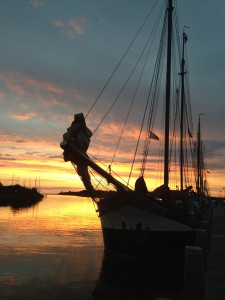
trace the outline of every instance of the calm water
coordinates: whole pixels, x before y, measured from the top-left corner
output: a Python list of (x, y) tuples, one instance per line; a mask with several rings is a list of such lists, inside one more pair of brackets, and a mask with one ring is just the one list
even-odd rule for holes
[(51, 195), (32, 208), (14, 211), (7, 207), (0, 207), (0, 299), (45, 300), (58, 299), (91, 300), (127, 300), (156, 299), (160, 296), (176, 299), (180, 299), (180, 293), (171, 291), (171, 284), (169, 278), (174, 283), (174, 264), (169, 260), (166, 272), (164, 262), (160, 265), (153, 260), (147, 262), (132, 262), (104, 254), (100, 221), (96, 214), (92, 201), (87, 198), (68, 196)]
[(99, 219), (96, 215), (91, 199), (85, 198), (51, 195), (39, 203), (38, 206), (25, 210), (13, 211), (7, 207), (0, 207), (0, 299), (93, 299), (92, 294), (99, 276), (102, 261), (103, 249), (103, 245)]

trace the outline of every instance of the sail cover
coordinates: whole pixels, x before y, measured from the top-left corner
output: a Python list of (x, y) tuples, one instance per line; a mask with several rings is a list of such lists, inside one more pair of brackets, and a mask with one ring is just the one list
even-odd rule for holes
[[(76, 165), (78, 175), (80, 176), (86, 189), (91, 195), (93, 192), (93, 185), (92, 187), (90, 176), (88, 172), (88, 166), (85, 160), (78, 154), (81, 152), (83, 156), (89, 157), (86, 152), (88, 149), (90, 143), (90, 139), (92, 135), (91, 131), (86, 125), (85, 119), (82, 112), (74, 115), (74, 120), (69, 128), (67, 128), (67, 132), (63, 135), (63, 140), (60, 144), (61, 148), (64, 149), (63, 155), (65, 161), (70, 161)], [(79, 152), (72, 151), (73, 155), (71, 157), (71, 149), (77, 149)]]

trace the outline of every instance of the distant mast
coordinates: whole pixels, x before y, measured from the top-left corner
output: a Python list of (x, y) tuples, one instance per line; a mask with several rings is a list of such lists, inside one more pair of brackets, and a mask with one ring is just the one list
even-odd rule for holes
[(184, 77), (186, 73), (184, 69), (185, 67), (184, 51), (186, 40), (187, 42), (187, 37), (185, 33), (183, 31), (183, 40), (182, 51), (181, 70), (181, 74), (180, 72), (181, 78), (181, 103), (180, 130), (180, 186), (181, 192), (183, 189), (183, 168), (184, 164), (183, 147), (183, 141), (184, 123), (184, 110), (185, 96), (184, 81)]
[(171, 59), (172, 37), (172, 10), (173, 12), (172, 0), (168, 0), (168, 9), (167, 7), (168, 13), (167, 11), (168, 17), (168, 27), (167, 48), (167, 61), (166, 82), (166, 88), (165, 119), (165, 139), (164, 160), (164, 177), (165, 195), (166, 200), (167, 198), (167, 192), (169, 184), (169, 137), (170, 121), (169, 123), (170, 115), (170, 109), (171, 79)]
[(203, 114), (199, 114), (198, 128), (197, 137), (197, 175), (196, 188), (198, 196), (200, 197), (204, 190), (203, 181), (203, 153), (201, 137), (201, 118), (200, 120), (201, 115), (205, 115)]

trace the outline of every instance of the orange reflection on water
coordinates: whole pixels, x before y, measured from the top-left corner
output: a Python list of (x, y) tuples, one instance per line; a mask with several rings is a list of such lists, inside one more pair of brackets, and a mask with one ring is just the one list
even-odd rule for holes
[(55, 299), (71, 299), (71, 293), (75, 294), (73, 299), (79, 299), (80, 291), (86, 295), (81, 299), (89, 299), (98, 278), (103, 250), (102, 236), (99, 219), (96, 215), (91, 199), (71, 196), (70, 197), (51, 195), (41, 201), (37, 206), (27, 209), (15, 211), (8, 207), (0, 207), (0, 232), (1, 236), (0, 243), (0, 298), (20, 299), (52, 299), (53, 294)]
[[(1, 244), (8, 247), (12, 246), (20, 252), (24, 251), (29, 248), (29, 251), (34, 252), (45, 252), (45, 247), (51, 248), (60, 247), (70, 247), (102, 246), (102, 237), (99, 218), (98, 218), (93, 205), (92, 200), (88, 198), (69, 196), (50, 195), (36, 206), (25, 210), (21, 210), (13, 212), (10, 208), (0, 208), (0, 227), (2, 234)], [(53, 253), (56, 250), (52, 249)]]
[[(54, 224), (55, 225), (62, 226), (63, 228), (95, 230), (95, 229), (99, 230), (99, 220), (96, 213), (92, 200), (90, 198), (69, 196), (64, 196), (52, 195), (47, 197), (47, 201), (44, 200), (40, 205), (38, 209), (42, 211), (48, 221), (52, 220), (53, 224), (49, 224), (48, 227)], [(55, 218), (57, 218), (57, 223), (55, 223)]]

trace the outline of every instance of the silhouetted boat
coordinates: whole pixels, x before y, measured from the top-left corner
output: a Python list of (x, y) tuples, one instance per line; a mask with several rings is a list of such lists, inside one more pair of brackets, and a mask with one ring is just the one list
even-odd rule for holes
[[(128, 109), (118, 142), (115, 146), (116, 150), (112, 152), (113, 158), (109, 166), (103, 167), (87, 152), (91, 138), (94, 134), (87, 128), (86, 123), (92, 109), (99, 100), (108, 85), (109, 80), (85, 118), (82, 113), (75, 114), (74, 120), (63, 136), (63, 140), (60, 145), (64, 150), (64, 161), (71, 161), (82, 181), (97, 207), (97, 211), (101, 221), (105, 249), (116, 254), (132, 257), (138, 257), (155, 256), (159, 257), (170, 256), (184, 256), (185, 245), (195, 245), (195, 229), (199, 227), (201, 217), (203, 213), (201, 200), (190, 184), (190, 169), (196, 169), (192, 160), (188, 167), (187, 146), (190, 140), (190, 151), (193, 155), (192, 142), (193, 130), (190, 105), (188, 95), (185, 91), (185, 76), (187, 72), (185, 68), (185, 49), (188, 36), (183, 32), (179, 61), (179, 71), (175, 73), (180, 75), (180, 81), (175, 88), (174, 116), (175, 120), (173, 124), (170, 122), (171, 116), (170, 112), (171, 108), (172, 87), (171, 70), (175, 59), (172, 55), (174, 48), (171, 42), (175, 40), (174, 23), (177, 27), (177, 19), (172, 17), (177, 8), (173, 6), (172, 0), (168, 0), (165, 10), (165, 16), (152, 80), (147, 96), (146, 105), (143, 105), (144, 115), (140, 127), (140, 135), (136, 134), (138, 140), (135, 147), (134, 156), (131, 161), (131, 170), (126, 182), (116, 178), (117, 175), (113, 172), (117, 165), (122, 165), (122, 159), (115, 163), (114, 158), (121, 140), (127, 125), (128, 117), (140, 84), (148, 56), (152, 46), (151, 38), (156, 35), (156, 27), (153, 27), (153, 32), (150, 36), (133, 70), (94, 132), (102, 126), (109, 112), (124, 90), (137, 67), (145, 50), (146, 56), (138, 83), (135, 87), (131, 103)], [(145, 182), (144, 177), (148, 163), (148, 155), (151, 148), (155, 149), (155, 145), (149, 146), (152, 140), (164, 141), (163, 169), (163, 183), (152, 192), (148, 192)], [(164, 139), (155, 134), (153, 128), (156, 119), (156, 97), (160, 98), (159, 82), (162, 78), (163, 61), (162, 56), (166, 53), (167, 60), (165, 79), (165, 92)], [(129, 184), (135, 161), (139, 162), (140, 175), (134, 186)], [(106, 182), (106, 187), (113, 186), (115, 190), (101, 196), (97, 195), (94, 190), (103, 185), (103, 178)], [(172, 162), (172, 149), (176, 145), (180, 154), (174, 158), (179, 162), (179, 171)], [(143, 157), (137, 159), (138, 150), (143, 140)], [(126, 163), (131, 152), (128, 147), (127, 154), (123, 159)], [(140, 111), (136, 110), (134, 114), (135, 123)], [(98, 142), (99, 153), (104, 139)], [(110, 134), (110, 128), (105, 127), (104, 132)], [(172, 184), (171, 177), (180, 178)], [(93, 174), (98, 182), (94, 188), (94, 180)], [(142, 133), (144, 125), (147, 126), (143, 137)], [(142, 100), (139, 95), (139, 108), (140, 108)], [(158, 17), (154, 26), (158, 26), (159, 21)], [(175, 129), (176, 125), (180, 129), (178, 134)], [(161, 104), (161, 116), (164, 109)], [(176, 140), (179, 136), (179, 148)], [(127, 135), (129, 142), (132, 136)], [(122, 102), (120, 109), (125, 106)], [(94, 123), (92, 118), (89, 123)], [(146, 18), (141, 29), (147, 20)], [(133, 45), (133, 40), (129, 48)], [(110, 79), (114, 76), (114, 71)], [(192, 180), (196, 182), (196, 177)]]

